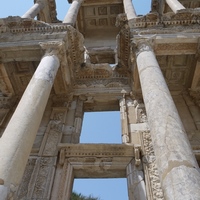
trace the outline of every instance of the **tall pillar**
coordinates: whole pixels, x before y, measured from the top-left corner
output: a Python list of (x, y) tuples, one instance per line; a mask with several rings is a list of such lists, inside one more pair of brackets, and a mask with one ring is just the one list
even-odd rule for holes
[[(0, 191), (3, 186), (6, 191), (11, 194), (18, 186), (23, 174), (30, 153), (42, 118), (49, 96), (56, 74), (60, 64), (56, 50), (60, 48), (62, 43), (54, 44), (50, 46), (51, 51), (45, 54), (40, 63), (34, 74), (23, 95), (11, 119), (0, 140), (0, 178), (5, 183), (1, 185)], [(57, 49), (51, 50), (56, 47)]]
[(142, 91), (148, 119), (154, 149), (156, 157), (156, 161), (164, 193), (166, 200), (180, 200), (199, 199), (200, 193), (200, 175), (199, 168), (193, 153), (185, 131), (165, 81), (151, 46), (146, 40), (134, 41), (137, 45), (136, 59), (141, 85)]
[(126, 15), (127, 15), (127, 19), (129, 20), (137, 17), (137, 15), (133, 6), (132, 1), (133, 0), (123, 0), (124, 7)]
[(21, 17), (24, 18), (35, 18), (40, 11), (41, 10), (44, 8), (44, 2), (41, 0), (37, 0), (35, 4)]
[(73, 0), (73, 1), (68, 11), (66, 16), (65, 17), (63, 21), (63, 23), (67, 23), (73, 26), (74, 26), (77, 18), (78, 12), (82, 2), (84, 1), (82, 0)]
[(141, 168), (140, 170), (141, 166), (137, 167), (136, 168), (135, 163), (133, 159), (127, 166), (126, 168), (126, 172), (128, 185), (128, 191), (129, 199), (134, 200), (146, 200), (146, 192), (144, 180), (144, 175), (142, 170)]
[(167, 3), (174, 13), (177, 13), (179, 9), (180, 10), (185, 9), (185, 7), (177, 0), (166, 0)]
[(120, 112), (122, 128), (122, 142), (125, 143), (125, 144), (130, 142), (129, 140), (129, 136), (128, 121), (127, 110), (125, 97), (124, 95), (122, 99), (120, 99)]

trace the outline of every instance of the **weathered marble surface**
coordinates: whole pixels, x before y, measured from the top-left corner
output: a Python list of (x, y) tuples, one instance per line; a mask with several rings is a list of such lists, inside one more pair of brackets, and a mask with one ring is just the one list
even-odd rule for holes
[(56, 73), (60, 64), (58, 57), (55, 55), (45, 55), (42, 59), (24, 94), (6, 129), (3, 134), (0, 141), (0, 157), (1, 161), (0, 170), (0, 176), (4, 181), (5, 186), (12, 187), (14, 188), (18, 186), (23, 174), (35, 137), (40, 124), (43, 113), (51, 90)]
[[(195, 196), (200, 195), (200, 177), (199, 168), (193, 153), (185, 131), (167, 86), (159, 66), (150, 45), (144, 41), (138, 42), (137, 63), (141, 85), (144, 100), (149, 124), (152, 137), (154, 150), (155, 150), (156, 160), (166, 200), (167, 199), (177, 199), (171, 191), (177, 191), (179, 199), (185, 199), (185, 196), (191, 196), (190, 190), (194, 192)], [(196, 179), (193, 183), (193, 185), (188, 185), (188, 190), (184, 195), (179, 189), (179, 184), (187, 184), (182, 178), (182, 176), (188, 177), (196, 177)], [(176, 184), (169, 183), (170, 174), (176, 174)]]

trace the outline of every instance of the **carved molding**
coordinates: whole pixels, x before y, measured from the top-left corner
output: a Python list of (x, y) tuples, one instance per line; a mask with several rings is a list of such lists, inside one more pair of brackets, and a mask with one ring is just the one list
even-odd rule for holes
[(170, 12), (162, 14), (162, 16), (159, 15), (158, 12), (153, 12), (149, 13), (146, 15), (132, 19), (129, 23), (130, 27), (133, 28), (142, 28), (159, 26), (164, 27), (176, 26), (185, 25), (190, 25), (199, 24), (200, 20), (199, 10), (197, 9), (184, 9), (186, 10), (181, 10), (176, 13)]
[[(67, 158), (72, 157), (86, 157), (90, 156), (99, 157), (109, 157), (128, 156), (134, 156), (133, 152), (133, 148), (132, 146), (122, 145), (114, 145), (94, 144), (96, 145), (90, 144), (66, 144), (60, 144), (59, 147), (61, 148), (61, 152), (60, 156), (64, 156)], [(64, 158), (60, 157), (60, 160), (64, 160), (62, 159)]]
[(125, 68), (123, 69), (127, 69), (129, 65), (130, 46), (130, 28), (129, 28), (126, 14), (119, 14), (116, 21), (116, 26), (120, 27), (120, 31), (118, 35), (117, 36), (117, 54), (118, 64), (119, 66)]

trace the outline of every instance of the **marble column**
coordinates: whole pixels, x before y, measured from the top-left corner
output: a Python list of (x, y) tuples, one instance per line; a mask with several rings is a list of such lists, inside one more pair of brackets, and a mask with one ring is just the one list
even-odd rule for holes
[(137, 17), (137, 15), (133, 6), (132, 1), (133, 0), (123, 0), (124, 8), (125, 12), (127, 16), (128, 21), (129, 20)]
[(127, 165), (126, 169), (127, 179), (128, 187), (128, 191), (129, 199), (132, 200), (146, 200), (146, 192), (144, 180), (144, 175), (142, 170), (140, 168), (142, 167), (137, 167), (136, 168), (135, 163), (133, 160)]
[(35, 4), (21, 17), (24, 18), (35, 18), (40, 11), (41, 10), (44, 8), (44, 2), (41, 0), (37, 0)]
[[(4, 190), (8, 189), (7, 190), (10, 195), (18, 186), (20, 182), (30, 153), (42, 118), (52, 87), (57, 71), (60, 65), (60, 62), (57, 55), (57, 51), (61, 45), (60, 41), (59, 43), (49, 47), (51, 50), (45, 54), (35, 72), (22, 97), (15, 111), (0, 140), (0, 177), (4, 182)], [(55, 50), (52, 50), (53, 46), (57, 46)]]
[(135, 40), (134, 42), (136, 46), (136, 59), (143, 96), (147, 114), (152, 140), (156, 158), (156, 161), (162, 186), (166, 200), (185, 199), (183, 200), (195, 199), (199, 199), (200, 195), (200, 175), (199, 168), (193, 153), (185, 131), (172, 98), (154, 53), (149, 42), (144, 39), (139, 41)]
[(166, 0), (166, 2), (175, 14), (176, 13), (178, 12), (178, 10), (186, 9), (185, 8), (178, 0)]
[(126, 100), (124, 96), (122, 99), (121, 98), (119, 102), (120, 106), (120, 113), (122, 128), (122, 142), (126, 144), (127, 143), (129, 143), (129, 136), (128, 121), (127, 111), (126, 104)]
[(73, 0), (73, 1), (68, 11), (66, 16), (65, 17), (63, 21), (63, 23), (67, 23), (73, 26), (74, 26), (77, 18), (78, 12), (82, 2), (84, 1), (82, 0)]

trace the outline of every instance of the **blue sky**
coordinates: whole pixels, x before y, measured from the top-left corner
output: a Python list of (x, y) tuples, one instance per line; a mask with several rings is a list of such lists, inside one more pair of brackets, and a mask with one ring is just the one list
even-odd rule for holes
[[(121, 133), (120, 116), (119, 112), (102, 112), (100, 113), (85, 113), (84, 120), (81, 137), (81, 143), (121, 143)], [(86, 180), (85, 179), (81, 180), (75, 180), (74, 186), (74, 190), (81, 193), (85, 195), (89, 195), (91, 194), (96, 197), (100, 197), (101, 200), (128, 200), (127, 187), (126, 183), (126, 179), (115, 179), (117, 180), (109, 179), (100, 179), (94, 180), (90, 179)], [(33, 4), (33, 0), (6, 0), (1, 2), (0, 11), (0, 19), (8, 16), (22, 16)], [(137, 14), (144, 14), (149, 12), (150, 8), (150, 0), (132, 0), (135, 7)], [(67, 0), (56, 0), (57, 4), (57, 16), (59, 20), (63, 20), (66, 14), (69, 7)]]

